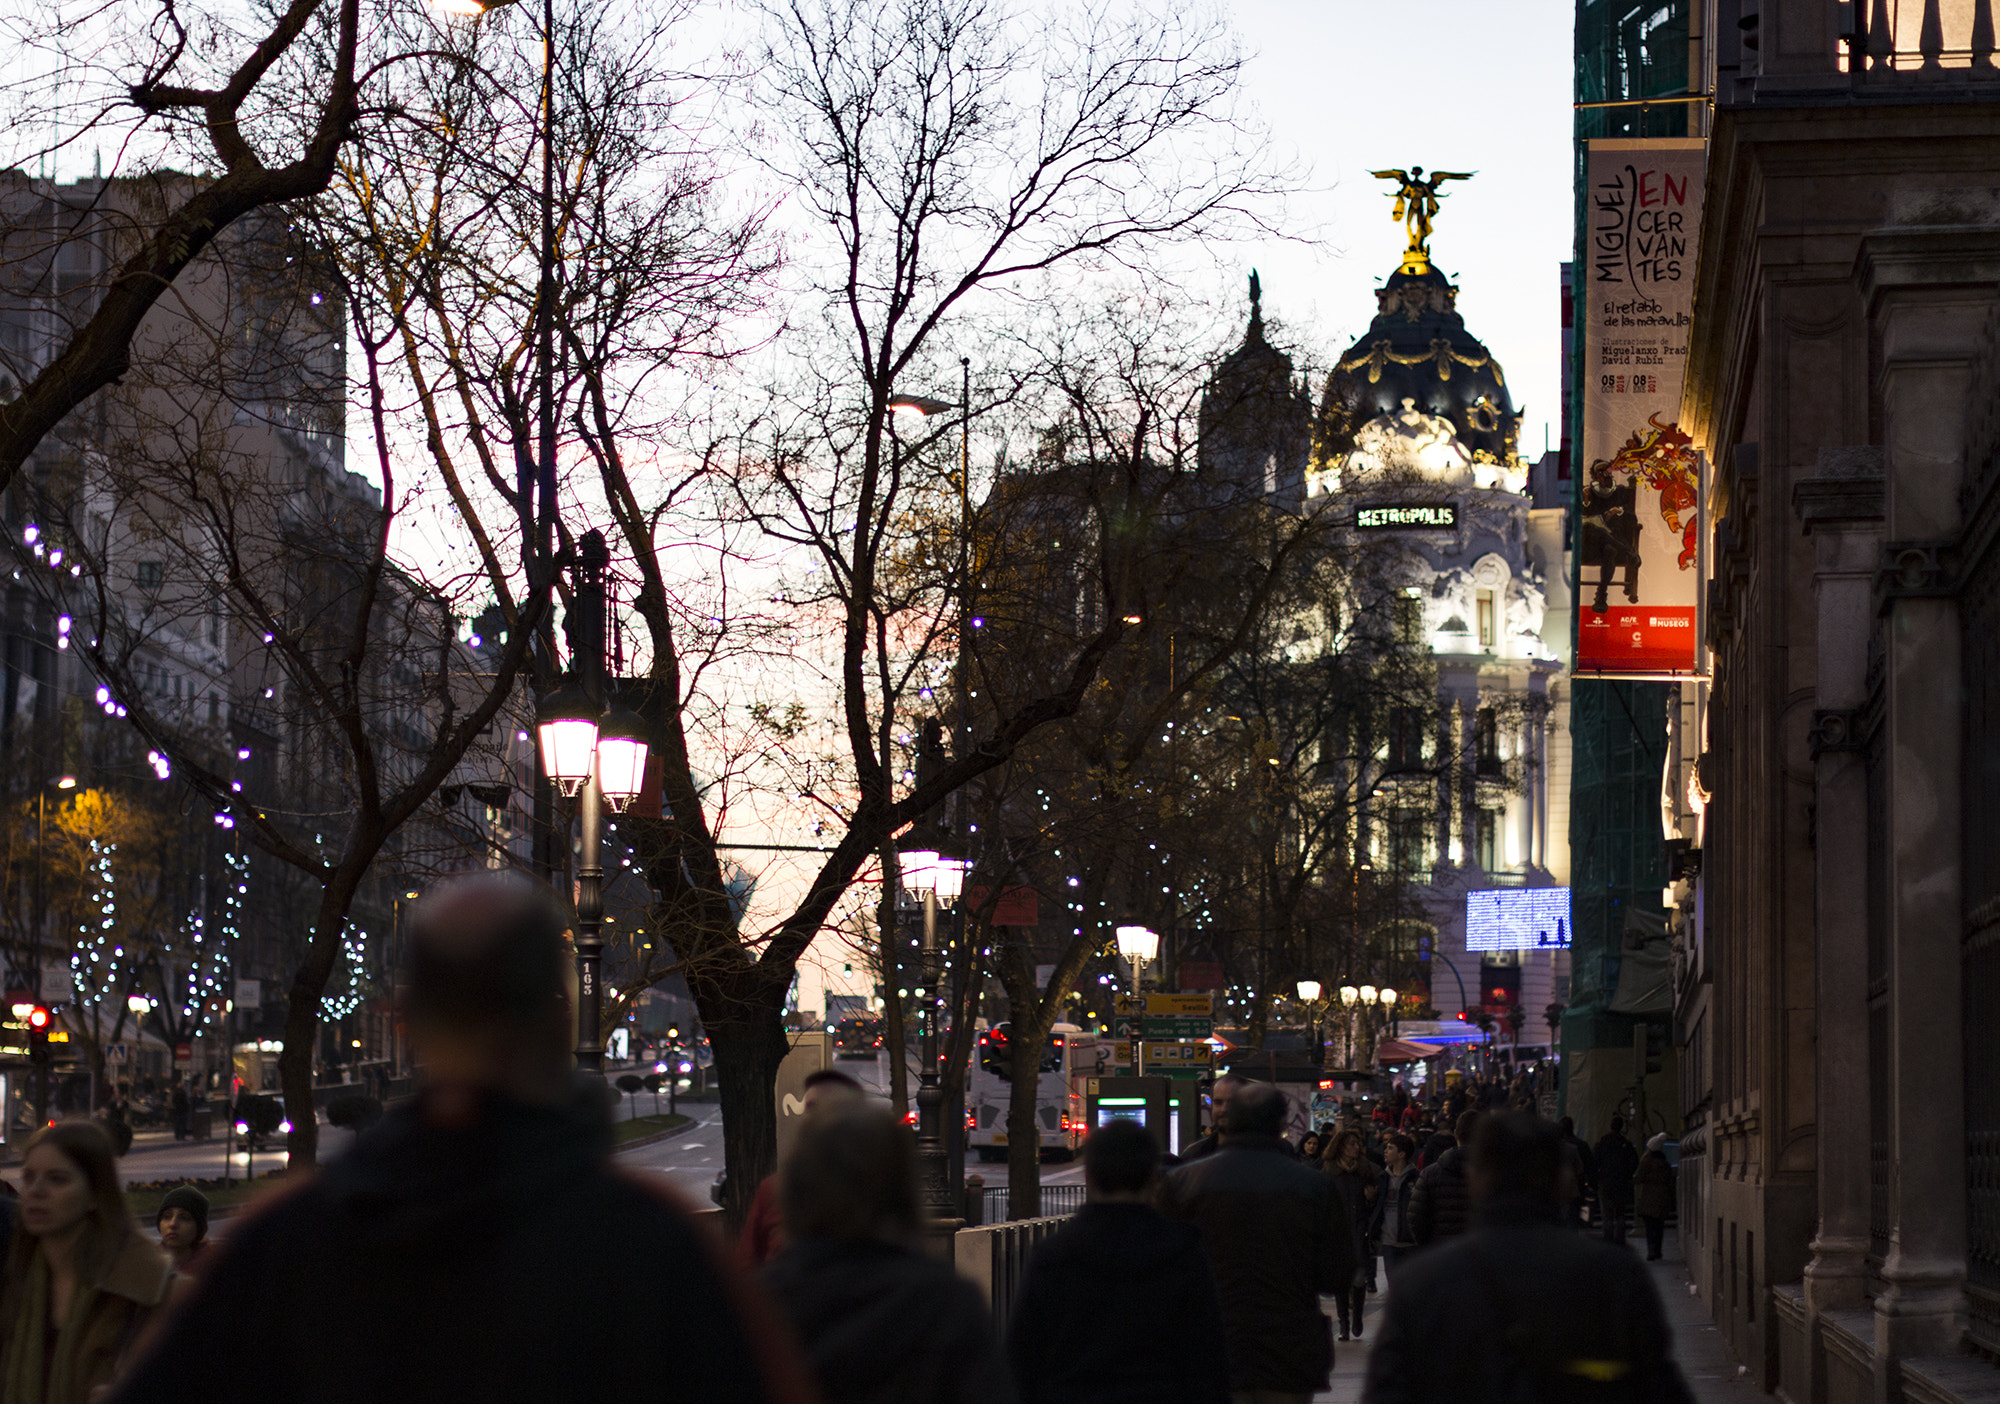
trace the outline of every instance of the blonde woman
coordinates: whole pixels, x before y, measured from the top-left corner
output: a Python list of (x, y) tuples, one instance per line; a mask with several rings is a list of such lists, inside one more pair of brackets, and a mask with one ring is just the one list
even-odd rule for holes
[(80, 1120), (62, 1122), (37, 1132), (28, 1143), (22, 1167), (19, 1217), (0, 1286), (0, 1393), (7, 1404), (89, 1404), (94, 1391), (113, 1382), (139, 1334), (165, 1298), (171, 1271), (164, 1255), (135, 1230), (119, 1182), (110, 1139), (97, 1124)]

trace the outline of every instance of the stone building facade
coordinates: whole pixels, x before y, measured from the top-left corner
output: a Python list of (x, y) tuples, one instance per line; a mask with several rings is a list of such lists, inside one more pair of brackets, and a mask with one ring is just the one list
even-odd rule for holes
[[(1500, 1022), (1499, 1044), (1548, 1045), (1547, 1007), (1568, 1000), (1569, 951), (1481, 952), (1466, 949), (1467, 894), (1494, 888), (1566, 886), (1569, 869), (1567, 665), (1570, 631), (1564, 508), (1554, 495), (1554, 473), (1541, 500), (1530, 489), (1530, 467), (1516, 452), (1518, 421), (1498, 358), (1464, 326), (1456, 287), (1415, 244), (1379, 288), (1375, 319), (1316, 386), (1265, 338), (1257, 283), (1245, 342), (1219, 366), (1202, 406), (1204, 465), (1288, 511), (1331, 512), (1342, 525), (1336, 550), (1377, 560), (1393, 581), (1403, 638), (1426, 646), (1436, 675), (1436, 701), (1406, 735), (1386, 727), (1353, 843), (1353, 865), (1406, 882), (1420, 915), (1383, 943), (1387, 964), (1364, 975), (1394, 979), (1447, 1020), (1482, 1006), (1501, 1017), (1517, 1006), (1525, 1016), (1518, 1039)], [(1407, 989), (1413, 971), (1426, 988)]]
[(1680, 689), (1663, 797), (1667, 821), (1699, 856), (1677, 882), (1677, 1031), (1684, 1049), (1681, 1227), (1695, 1284), (1753, 1378), (1791, 1401), (1970, 1399), (2000, 1395), (2000, 1071), (1990, 1011), (2000, 980), (2000, 414), (2000, 93), (1990, 5), (1711, 0), (1702, 18), (1714, 104), (1695, 321), (1682, 416), (1712, 465), (1706, 625), (1712, 679)]

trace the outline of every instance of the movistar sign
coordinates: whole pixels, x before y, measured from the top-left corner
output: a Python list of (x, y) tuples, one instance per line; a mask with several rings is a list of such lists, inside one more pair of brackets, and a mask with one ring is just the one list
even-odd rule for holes
[(1395, 529), (1399, 528), (1454, 529), (1458, 526), (1458, 511), (1455, 503), (1425, 503), (1421, 504), (1384, 504), (1358, 507), (1355, 526), (1361, 529)]

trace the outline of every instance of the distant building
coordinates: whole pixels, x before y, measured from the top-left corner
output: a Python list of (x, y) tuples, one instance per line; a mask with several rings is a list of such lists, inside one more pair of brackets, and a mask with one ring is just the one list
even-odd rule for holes
[[(148, 939), (140, 990), (166, 996), (165, 1033), (202, 1046), (201, 1066), (219, 1070), (223, 1009), (232, 1037), (275, 1039), (319, 885), (310, 875), (255, 848), (240, 825), (254, 809), (277, 814), (303, 851), (345, 829), (356, 807), (330, 717), (278, 654), (275, 635), (338, 676), (347, 630), (365, 598), (372, 598), (375, 636), (357, 684), (385, 783), (393, 785), (427, 748), (438, 716), (438, 651), (452, 650), (455, 677), (476, 674), (481, 649), (437, 592), (393, 566), (370, 582), (366, 570), (382, 527), (381, 490), (347, 467), (345, 304), (335, 271), (303, 246), (281, 212), (267, 211), (235, 223), (141, 324), (127, 376), (74, 411), (39, 447), (0, 505), (15, 564), (0, 610), (0, 742), (17, 793), (70, 773), (83, 784), (140, 797), (176, 796), (175, 867), (160, 877), (163, 932)], [(193, 180), (176, 174), (61, 184), (0, 171), (0, 395), (34, 377), (90, 314), (130, 240)], [(344, 1037), (323, 1043), (332, 1061), (383, 1060), (392, 1052), (387, 976), (405, 892), (423, 875), (518, 846), (522, 827), (513, 784), (525, 759), (525, 715), (505, 716), (439, 795), (397, 835), (354, 900), (347, 947), (328, 990), (328, 1009), (346, 1017)], [(167, 754), (130, 723), (142, 711), (173, 737), (181, 759), (224, 777), (229, 803), (211, 807), (184, 787)], [(45, 914), (43, 940), (6, 952), (16, 974), (66, 958), (67, 947)], [(213, 992), (186, 997), (212, 965)], [(102, 642), (101, 666), (81, 656)]]
[(1547, 1007), (1568, 1000), (1568, 950), (1467, 952), (1465, 930), (1466, 894), (1498, 887), (1562, 887), (1569, 879), (1567, 683), (1569, 600), (1563, 506), (1538, 507), (1529, 492), (1530, 466), (1518, 455), (1518, 418), (1498, 358), (1463, 325), (1454, 284), (1428, 261), (1428, 224), (1378, 291), (1376, 318), (1324, 379), (1315, 416), (1310, 388), (1264, 334), (1259, 287), (1253, 279), (1250, 323), (1241, 347), (1222, 363), (1203, 402), (1202, 462), (1247, 488), (1259, 484), (1275, 506), (1340, 514), (1342, 556), (1366, 555), (1390, 575), (1401, 639), (1426, 646), (1436, 670), (1436, 697), (1421, 714), (1381, 717), (1364, 775), (1338, 778), (1367, 792), (1350, 862), (1356, 869), (1409, 886), (1421, 916), (1375, 937), (1381, 968), (1324, 974), (1403, 982), (1403, 992), (1449, 1019), (1482, 1005), (1502, 1020), (1496, 1046), (1507, 1044), (1506, 1010), (1523, 1010), (1522, 1047), (1548, 1045)]

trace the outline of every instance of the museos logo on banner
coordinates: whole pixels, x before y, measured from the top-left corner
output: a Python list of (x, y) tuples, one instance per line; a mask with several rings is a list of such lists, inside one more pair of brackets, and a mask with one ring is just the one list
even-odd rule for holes
[(1575, 671), (1679, 677), (1697, 672), (1703, 459), (1677, 421), (1689, 341), (1705, 147), (1699, 139), (1592, 140), (1587, 167), (1586, 256), (1577, 304), (1585, 320), (1583, 420)]

